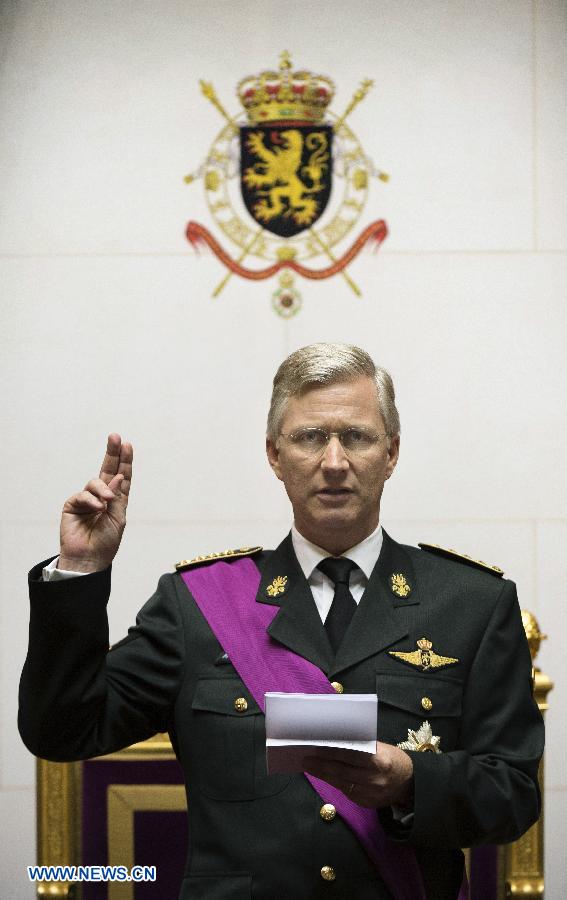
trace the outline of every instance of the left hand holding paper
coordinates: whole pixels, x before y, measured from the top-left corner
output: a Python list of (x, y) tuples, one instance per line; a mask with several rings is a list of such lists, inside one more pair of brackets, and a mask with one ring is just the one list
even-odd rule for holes
[(410, 755), (393, 745), (377, 742), (376, 753), (372, 755), (342, 748), (321, 747), (313, 754), (304, 758), (305, 771), (337, 788), (361, 807), (378, 808), (389, 806), (403, 806), (411, 804), (413, 793), (413, 766)]

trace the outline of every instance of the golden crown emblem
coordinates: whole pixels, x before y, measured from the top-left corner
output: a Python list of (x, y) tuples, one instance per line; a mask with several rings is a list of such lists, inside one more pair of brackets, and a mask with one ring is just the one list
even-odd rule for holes
[(425, 638), (421, 638), (421, 639), (417, 641), (417, 646), (423, 651), (428, 651), (432, 649), (432, 642), (430, 641)]
[(256, 75), (244, 77), (237, 85), (237, 95), (247, 115), (249, 122), (253, 124), (280, 121), (292, 121), (310, 123), (319, 123), (323, 121), (326, 111), (334, 96), (335, 85), (329, 77), (304, 70), (293, 72), (289, 53), (285, 50), (280, 56), (279, 71), (264, 71)]

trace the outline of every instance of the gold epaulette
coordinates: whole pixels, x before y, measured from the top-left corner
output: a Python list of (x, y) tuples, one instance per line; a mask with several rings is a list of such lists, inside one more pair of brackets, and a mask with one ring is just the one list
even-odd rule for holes
[(444, 548), (439, 545), (421, 542), (417, 545), (422, 549), (435, 553), (449, 559), (453, 559), (489, 572), (497, 577), (503, 577), (504, 571), (497, 566), (491, 565), (479, 559), (474, 559), (468, 555), (460, 553), (452, 549)]
[(190, 560), (182, 560), (175, 565), (176, 571), (182, 571), (190, 567), (205, 563), (227, 559), (232, 559), (240, 557), (252, 556), (264, 549), (260, 546), (246, 547), (218, 552), (196, 557)]

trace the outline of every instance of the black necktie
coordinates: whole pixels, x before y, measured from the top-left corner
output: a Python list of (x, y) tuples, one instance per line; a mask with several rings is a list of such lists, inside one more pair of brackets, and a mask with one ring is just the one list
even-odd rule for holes
[(335, 588), (331, 607), (325, 622), (325, 626), (333, 651), (336, 653), (356, 609), (356, 603), (349, 589), (349, 580), (351, 571), (358, 567), (352, 560), (342, 557), (338, 558), (328, 557), (320, 562), (317, 567), (334, 582)]

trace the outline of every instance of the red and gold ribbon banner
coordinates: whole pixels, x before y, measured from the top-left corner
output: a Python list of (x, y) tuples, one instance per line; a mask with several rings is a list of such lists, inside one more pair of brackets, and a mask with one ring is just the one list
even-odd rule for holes
[(255, 270), (242, 265), (231, 257), (214, 237), (207, 228), (196, 222), (190, 221), (187, 226), (186, 235), (189, 242), (196, 249), (206, 244), (231, 272), (245, 278), (253, 280), (261, 280), (269, 278), (276, 274), (283, 268), (289, 268), (305, 278), (318, 280), (327, 278), (343, 271), (346, 267), (357, 255), (365, 244), (372, 243), (376, 251), (387, 235), (388, 231), (387, 226), (384, 220), (378, 220), (368, 225), (345, 253), (338, 259), (334, 260), (332, 264), (322, 269), (315, 269), (309, 268), (293, 260), (282, 260), (262, 269)]

